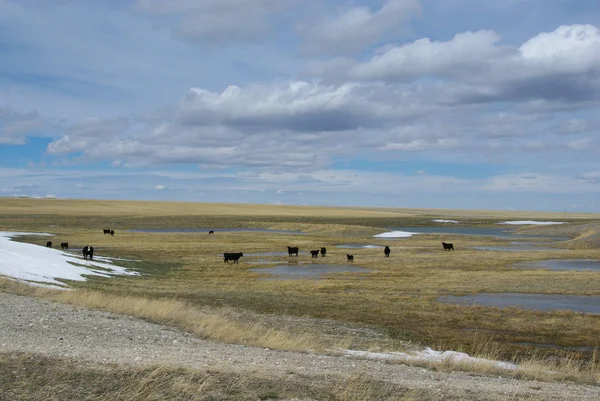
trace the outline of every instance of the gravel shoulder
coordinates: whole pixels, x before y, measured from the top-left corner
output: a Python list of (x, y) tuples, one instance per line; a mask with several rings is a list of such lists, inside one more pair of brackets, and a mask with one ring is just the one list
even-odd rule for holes
[(225, 372), (259, 372), (277, 376), (297, 374), (316, 378), (327, 375), (346, 377), (358, 374), (366, 374), (374, 379), (396, 384), (411, 390), (427, 390), (468, 400), (484, 399), (489, 400), (524, 399), (557, 400), (600, 400), (600, 387), (567, 383), (543, 382), (477, 375), (463, 372), (437, 372), (421, 368), (370, 360), (364, 360), (341, 356), (332, 356), (280, 351), (222, 343), (200, 339), (186, 333), (131, 317), (80, 308), (30, 297), (0, 293), (0, 352), (26, 352), (52, 357), (61, 357), (94, 364), (111, 363), (134, 366), (162, 366), (185, 367), (202, 370), (215, 369)]

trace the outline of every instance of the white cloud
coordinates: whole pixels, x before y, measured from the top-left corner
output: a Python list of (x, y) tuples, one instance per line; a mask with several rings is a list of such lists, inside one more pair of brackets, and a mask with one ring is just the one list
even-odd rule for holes
[(156, 16), (169, 16), (168, 21), (176, 20), (171, 28), (176, 37), (192, 42), (219, 44), (228, 44), (234, 42), (250, 42), (265, 38), (270, 29), (272, 16), (294, 4), (294, 0), (168, 0), (136, 0), (136, 9), (143, 13)]
[(349, 71), (349, 76), (364, 79), (405, 79), (428, 75), (440, 75), (469, 74), (491, 68), (488, 64), (507, 51), (496, 44), (500, 41), (500, 37), (492, 31), (458, 33), (454, 38), (446, 42), (433, 42), (426, 38), (420, 39), (414, 42), (391, 48), (367, 62), (356, 66)]
[(0, 107), (0, 144), (21, 145), (26, 143), (26, 139), (32, 132), (36, 132), (36, 136), (44, 137), (49, 136), (48, 131), (61, 131), (57, 121), (53, 119), (43, 117), (36, 111), (21, 113), (8, 107)]
[(594, 25), (562, 25), (552, 32), (540, 33), (524, 43), (519, 49), (520, 56), (524, 61), (532, 63), (534, 67), (548, 69), (550, 73), (560, 72), (570, 74), (597, 72), (600, 68), (600, 29)]
[(451, 40), (434, 42), (426, 37), (413, 42), (389, 48), (364, 63), (345, 61), (345, 71), (328, 71), (329, 68), (339, 67), (343, 63), (339, 61), (331, 67), (327, 63), (311, 67), (313, 71), (360, 80), (383, 80), (389, 82), (407, 82), (430, 77), (446, 83), (439, 96), (451, 102), (481, 102), (544, 99), (554, 101), (587, 101), (600, 99), (600, 29), (591, 25), (561, 26), (552, 32), (539, 34), (526, 41), (519, 47), (502, 45), (500, 36), (492, 31), (486, 30), (456, 34)]
[(591, 140), (588, 138), (581, 138), (581, 139), (570, 141), (567, 146), (572, 149), (578, 150), (582, 150), (589, 149), (591, 146)]
[(581, 180), (586, 183), (593, 184), (600, 184), (600, 172), (589, 172), (581, 174), (580, 179)]
[(165, 186), (163, 185), (158, 185), (153, 188), (156, 190), (161, 191), (165, 189)]
[(598, 192), (598, 188), (587, 185), (584, 181), (572, 176), (543, 174), (539, 173), (532, 173), (530, 174), (510, 174), (494, 176), (487, 179), (482, 187), (483, 190), (497, 192), (531, 192), (553, 194), (565, 194)]
[[(600, 30), (581, 19), (548, 20), (527, 26), (526, 31), (473, 17), (473, 8), (507, 12), (513, 8), (468, 0), (464, 17), (450, 21), (451, 6), (424, 2), (424, 19), (412, 25), (411, 40), (403, 43), (410, 23), (420, 10), (417, 0), (360, 1), (344, 3), (334, 12), (331, 3), (269, 0), (142, 0), (125, 4), (49, 2), (31, 7), (29, 3), (0, 0), (0, 28), (8, 30), (8, 46), (1, 51), (0, 104), (10, 106), (0, 110), (0, 144), (18, 145), (33, 137), (53, 138), (44, 155), (38, 149), (17, 160), (20, 165), (51, 170), (106, 163), (105, 180), (114, 178), (114, 170), (125, 174), (115, 186), (102, 183), (102, 176), (50, 176), (38, 173), (1, 183), (9, 194), (36, 194), (162, 197), (188, 191), (195, 197), (201, 190), (183, 173), (142, 175), (139, 171), (194, 164), (207, 175), (198, 179), (208, 185), (207, 196), (226, 193), (225, 186), (244, 193), (240, 201), (281, 198), (287, 203), (319, 200), (320, 194), (371, 197), (383, 203), (388, 195), (400, 202), (422, 191), (492, 192), (497, 203), (503, 193), (556, 193), (558, 186), (582, 195), (598, 190), (591, 172), (598, 171), (598, 120), (593, 113), (600, 107)], [(383, 175), (354, 171), (364, 165), (377, 169), (405, 171), (410, 173)], [(441, 10), (449, 13), (447, 20), (429, 19)], [(317, 55), (314, 59), (301, 52), (303, 44)], [(210, 182), (210, 177), (227, 180), (224, 186)]]
[[(210, 170), (235, 167), (279, 171), (283, 169), (312, 170), (328, 166), (335, 157), (349, 157), (369, 151), (394, 156), (416, 152), (425, 153), (439, 160), (463, 160), (467, 154), (473, 163), (521, 158), (524, 154), (535, 152), (541, 157), (549, 157), (554, 152), (561, 151), (562, 161), (582, 162), (582, 156), (572, 153), (591, 143), (579, 133), (572, 133), (568, 145), (560, 138), (565, 128), (553, 120), (560, 113), (552, 109), (531, 111), (528, 103), (516, 103), (500, 112), (488, 108), (486, 104), (445, 104), (442, 86), (438, 92), (428, 85), (388, 84), (374, 82), (331, 84), (315, 81), (293, 81), (231, 86), (220, 92), (197, 88), (190, 89), (180, 102), (157, 113), (112, 119), (89, 119), (65, 128), (65, 134), (48, 145), (49, 155), (67, 155), (83, 151), (83, 160), (94, 161), (107, 160), (117, 167), (135, 167), (156, 165), (195, 164)], [(594, 156), (590, 153), (584, 156), (591, 163)]]
[(356, 5), (346, 7), (337, 14), (325, 18), (314, 24), (308, 24), (301, 26), (299, 30), (306, 40), (305, 47), (308, 52), (332, 55), (354, 53), (362, 50), (367, 46), (374, 44), (385, 38), (393, 37), (406, 31), (406, 24), (408, 20), (418, 14), (421, 10), (419, 0), (385, 0), (379, 10), (373, 11), (369, 7)]

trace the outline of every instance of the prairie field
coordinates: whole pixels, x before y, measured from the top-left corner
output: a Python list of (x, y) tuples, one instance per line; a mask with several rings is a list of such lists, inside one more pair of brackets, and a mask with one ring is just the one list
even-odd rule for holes
[[(517, 269), (511, 266), (516, 262), (549, 259), (600, 259), (600, 215), (589, 213), (550, 213), (515, 211), (475, 211), (420, 209), (311, 207), (262, 205), (34, 199), (0, 199), (0, 231), (51, 232), (54, 243), (69, 242), (72, 252), (79, 252), (84, 245), (94, 245), (97, 256), (124, 258), (118, 263), (141, 274), (111, 278), (90, 276), (86, 282), (68, 282), (74, 291), (47, 291), (32, 288), (31, 293), (75, 304), (129, 314), (175, 326), (201, 336), (229, 342), (293, 350), (313, 349), (325, 351), (341, 347), (377, 351), (392, 351), (425, 346), (522, 363), (533, 360), (554, 364), (563, 361), (591, 364), (597, 376), (600, 315), (578, 313), (565, 310), (546, 312), (521, 309), (454, 305), (437, 302), (440, 296), (503, 292), (574, 295), (600, 295), (600, 273), (592, 271), (555, 271), (543, 269)], [(545, 226), (516, 226), (521, 234), (569, 237), (553, 243), (554, 250), (501, 252), (474, 250), (475, 246), (505, 246), (510, 240), (496, 237), (441, 234), (420, 234), (405, 238), (372, 238), (392, 227), (432, 227), (432, 219), (456, 219), (455, 227), (497, 227), (498, 220), (540, 220), (563, 221), (568, 224)], [(346, 253), (354, 254), (354, 266), (370, 269), (368, 273), (331, 274), (319, 279), (271, 279), (250, 269), (299, 261), (298, 269), (313, 262), (346, 266)], [(341, 249), (337, 244), (363, 244), (390, 245), (391, 257), (385, 259), (382, 248)], [(290, 234), (263, 232), (224, 232), (218, 228), (256, 228), (302, 232)], [(287, 252), (287, 245), (301, 248), (299, 257), (271, 255), (256, 257), (250, 253)], [(137, 229), (176, 229), (203, 229), (195, 233), (128, 232)], [(223, 252), (244, 252), (239, 264), (223, 262)], [(327, 257), (315, 259), (301, 252), (327, 247)], [(30, 236), (17, 239), (43, 246), (47, 238)], [(440, 241), (454, 242), (455, 251), (444, 252)], [(14, 288), (5, 280), (0, 288), (5, 291), (27, 291)], [(336, 325), (355, 329), (340, 335), (336, 330)], [(116, 230), (114, 236), (102, 234), (104, 228)]]

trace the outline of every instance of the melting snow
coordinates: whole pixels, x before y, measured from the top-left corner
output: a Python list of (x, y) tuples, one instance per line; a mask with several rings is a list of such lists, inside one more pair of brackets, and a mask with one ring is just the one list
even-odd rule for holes
[(59, 250), (37, 245), (12, 241), (12, 237), (27, 235), (51, 236), (51, 234), (43, 233), (5, 232), (0, 231), (0, 274), (20, 280), (24, 280), (29, 284), (44, 285), (52, 287), (67, 288), (66, 284), (56, 279), (64, 279), (80, 281), (87, 280), (83, 275), (94, 275), (106, 277), (111, 277), (116, 274), (131, 275), (139, 274), (113, 264), (110, 258), (104, 257), (96, 257), (94, 261), (86, 260), (79, 256)]
[(496, 223), (499, 224), (520, 225), (550, 225), (561, 224), (565, 224), (565, 222), (559, 222), (545, 221), (545, 222), (526, 220), (528, 221), (507, 221)]
[(491, 360), (480, 358), (472, 357), (465, 353), (454, 351), (436, 351), (428, 347), (421, 351), (417, 351), (414, 355), (401, 352), (380, 353), (354, 350), (344, 350), (344, 355), (372, 359), (392, 360), (410, 362), (439, 362), (462, 363), (469, 363), (488, 364), (499, 368), (511, 370), (517, 369), (517, 365), (511, 363)]
[(393, 232), (388, 232), (380, 234), (374, 235), (374, 237), (379, 238), (403, 238), (410, 237), (416, 233), (409, 232), (403, 231), (391, 231)]
[(458, 221), (454, 220), (437, 219), (432, 220), (433, 222), (442, 223), (458, 223)]

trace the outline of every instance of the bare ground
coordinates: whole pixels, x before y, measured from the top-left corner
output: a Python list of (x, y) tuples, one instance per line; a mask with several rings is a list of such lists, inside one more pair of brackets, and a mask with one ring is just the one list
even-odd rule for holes
[[(137, 367), (154, 366), (183, 367), (203, 371), (209, 370), (233, 374), (259, 374), (288, 381), (296, 375), (304, 381), (308, 376), (316, 383), (327, 377), (349, 378), (358, 375), (380, 382), (390, 383), (417, 394), (427, 394), (424, 399), (502, 400), (515, 399), (544, 400), (600, 400), (600, 387), (568, 383), (542, 382), (472, 374), (464, 372), (440, 372), (417, 367), (344, 357), (280, 351), (207, 341), (169, 328), (130, 317), (111, 314), (23, 296), (0, 293), (0, 352), (4, 354), (19, 352), (97, 365), (112, 364)], [(0, 399), (4, 399), (0, 387)]]

